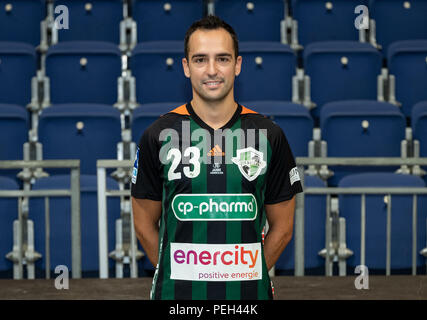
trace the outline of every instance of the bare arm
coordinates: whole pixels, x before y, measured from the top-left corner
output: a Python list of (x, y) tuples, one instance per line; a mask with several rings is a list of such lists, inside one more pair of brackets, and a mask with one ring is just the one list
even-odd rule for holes
[(265, 238), (264, 247), (264, 252), (268, 271), (272, 268), (277, 261), (283, 251), (292, 238), (295, 206), (295, 195), (291, 200), (285, 201), (275, 204), (269, 205), (265, 205), (266, 214), (269, 226), (268, 232)]
[(161, 216), (161, 201), (155, 201), (147, 199), (137, 199), (132, 196), (132, 203), (134, 222), (136, 235), (153, 266), (156, 267), (158, 260), (158, 247), (159, 225), (159, 220)]

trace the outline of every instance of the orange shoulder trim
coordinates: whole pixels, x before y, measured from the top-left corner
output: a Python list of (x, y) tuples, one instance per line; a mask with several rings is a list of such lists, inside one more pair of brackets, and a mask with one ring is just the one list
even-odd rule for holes
[(250, 113), (254, 114), (258, 114), (258, 112), (254, 111), (243, 106), (242, 105), (242, 109), (241, 114), (252, 114)]
[(182, 105), (176, 108), (169, 112), (172, 113), (176, 113), (182, 115), (189, 115), (188, 110), (187, 112), (186, 104)]

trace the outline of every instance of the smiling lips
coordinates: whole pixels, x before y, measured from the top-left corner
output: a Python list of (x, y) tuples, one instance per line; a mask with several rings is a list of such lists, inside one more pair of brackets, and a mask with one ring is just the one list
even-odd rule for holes
[(219, 87), (219, 85), (224, 81), (218, 80), (207, 80), (209, 81), (204, 81), (203, 84), (205, 85), (209, 88), (215, 88)]

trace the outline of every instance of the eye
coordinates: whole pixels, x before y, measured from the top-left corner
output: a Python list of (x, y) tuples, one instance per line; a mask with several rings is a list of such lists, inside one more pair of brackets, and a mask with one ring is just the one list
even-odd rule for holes
[(230, 59), (227, 57), (220, 57), (218, 58), (219, 62), (228, 62)]
[(199, 58), (195, 58), (194, 61), (196, 63), (201, 63), (205, 62), (206, 58), (202, 57), (197, 57)]

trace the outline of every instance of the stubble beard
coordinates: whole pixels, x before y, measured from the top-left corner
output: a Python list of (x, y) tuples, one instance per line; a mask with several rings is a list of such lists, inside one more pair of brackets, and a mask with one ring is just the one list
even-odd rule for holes
[(225, 99), (229, 94), (233, 88), (233, 86), (231, 86), (227, 85), (227, 82), (223, 79), (217, 79), (223, 82), (223, 87), (222, 92), (218, 95), (213, 96), (209, 94), (208, 90), (205, 90), (204, 87), (203, 81), (198, 84), (198, 86), (193, 86), (193, 89), (200, 99), (210, 103), (215, 102), (220, 102), (225, 100)]

